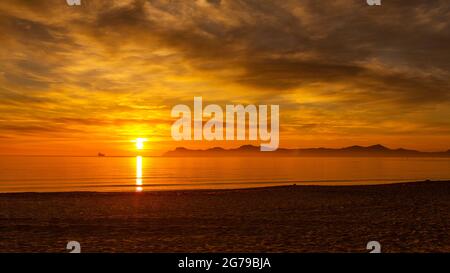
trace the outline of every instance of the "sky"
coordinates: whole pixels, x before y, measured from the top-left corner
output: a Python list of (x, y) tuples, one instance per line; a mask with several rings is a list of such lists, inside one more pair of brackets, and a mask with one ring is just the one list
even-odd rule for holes
[(171, 108), (178, 104), (193, 105), (193, 96), (202, 96), (205, 104), (278, 104), (280, 108), (280, 147), (339, 147), (380, 143), (392, 148), (401, 147), (426, 151), (450, 150), (450, 26), (450, 3), (446, 0), (382, 1), (382, 6), (368, 6), (365, 0), (303, 1), (236, 0), (159, 1), (129, 0), (82, 0), (82, 6), (68, 6), (64, 0), (1, 0), (0, 5), (0, 154), (96, 155), (98, 151), (111, 155), (130, 155), (136, 152), (133, 139), (146, 138), (144, 154), (157, 155), (179, 146), (202, 148), (217, 146), (234, 147), (246, 142), (208, 142), (202, 141), (176, 142), (171, 139), (170, 128), (175, 119), (170, 116)]

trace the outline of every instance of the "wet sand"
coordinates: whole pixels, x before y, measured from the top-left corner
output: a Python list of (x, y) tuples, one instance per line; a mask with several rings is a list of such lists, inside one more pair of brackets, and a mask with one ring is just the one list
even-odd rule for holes
[(450, 252), (450, 181), (439, 182), (420, 182), (385, 185), (361, 186), (290, 186), (233, 190), (209, 190), (126, 193), (94, 193), (90, 192), (62, 193), (12, 193), (0, 194), (0, 252), (69, 252), (65, 248), (68, 241), (79, 241), (83, 252), (366, 252), (367, 241), (376, 240), (381, 243), (383, 252)]

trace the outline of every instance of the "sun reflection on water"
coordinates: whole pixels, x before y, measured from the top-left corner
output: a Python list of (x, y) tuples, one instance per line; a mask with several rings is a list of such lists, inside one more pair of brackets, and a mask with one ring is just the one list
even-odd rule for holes
[(142, 185), (143, 185), (142, 172), (142, 156), (137, 156), (136, 159), (136, 190), (137, 192), (141, 192), (143, 190)]

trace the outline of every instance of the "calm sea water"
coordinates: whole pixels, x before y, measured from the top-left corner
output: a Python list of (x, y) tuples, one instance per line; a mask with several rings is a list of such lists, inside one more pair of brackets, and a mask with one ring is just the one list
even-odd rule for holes
[(63, 191), (136, 191), (159, 190), (236, 188), (294, 184), (333, 184), (340, 185), (386, 183), (425, 180), (450, 180), (450, 159), (446, 158), (175, 158), (153, 157), (36, 157), (2, 156), (0, 160), (0, 192), (21, 192), (36, 191), (40, 192)]

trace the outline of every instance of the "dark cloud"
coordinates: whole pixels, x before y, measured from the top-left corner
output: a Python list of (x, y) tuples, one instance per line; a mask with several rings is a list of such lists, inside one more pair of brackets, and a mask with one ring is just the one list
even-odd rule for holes
[(32, 94), (26, 94), (18, 92), (16, 92), (3, 88), (0, 87), (0, 98), (2, 102), (2, 104), (9, 105), (23, 105), (21, 106), (35, 104), (50, 103), (54, 103), (55, 101), (54, 99), (47, 97), (39, 97)]
[[(200, 2), (170, 1), (129, 1), (128, 5), (87, 2), (86, 18), (81, 17), (65, 26), (49, 26), (20, 19), (14, 24), (9, 26), (9, 32), (19, 37), (25, 36), (29, 39), (43, 41), (50, 44), (58, 43), (53, 33), (65, 27), (70, 34), (72, 23), (74, 30), (90, 36), (112, 50), (122, 50), (121, 45), (131, 42), (152, 51), (158, 45), (175, 49), (198, 69), (210, 70), (237, 67), (245, 70), (242, 74), (228, 80), (261, 88), (283, 90), (297, 87), (303, 84), (318, 81), (347, 81), (364, 74), (366, 78), (373, 74), (373, 80), (383, 82), (387, 77), (360, 64), (373, 60), (380, 62), (387, 68), (406, 67), (410, 70), (442, 71), (447, 79), (450, 64), (447, 46), (450, 42), (450, 31), (448, 23), (449, 6), (447, 1), (388, 1), (378, 8), (369, 7), (361, 0), (333, 1), (325, 4), (317, 1), (205, 1), (219, 6), (220, 19), (214, 16), (209, 8), (195, 5)], [(424, 82), (428, 85), (438, 79), (430, 74)], [(406, 69), (402, 78), (411, 78)], [(389, 81), (394, 90), (397, 82)], [(405, 86), (400, 79), (401, 89)], [(414, 83), (421, 81), (415, 77)], [(399, 76), (397, 71), (391, 75)], [(412, 93), (418, 90), (411, 88)]]
[(66, 127), (60, 127), (52, 125), (33, 125), (25, 124), (27, 125), (9, 124), (0, 124), (0, 130), (3, 132), (11, 132), (16, 133), (20, 135), (36, 135), (38, 136), (44, 133), (66, 133), (68, 132), (73, 133), (77, 133), (82, 132), (82, 131), (74, 129), (64, 128)]
[(51, 120), (52, 123), (61, 124), (78, 124), (90, 126), (98, 126), (113, 125), (117, 126), (133, 124), (171, 124), (173, 120), (167, 119), (141, 119), (135, 118), (137, 119), (124, 119), (126, 118), (109, 120), (94, 118), (56, 118)]
[[(123, 42), (114, 38), (120, 36), (126, 41), (133, 41), (143, 47), (152, 47), (154, 43), (175, 49), (197, 69), (212, 72), (224, 69), (240, 68), (244, 72), (224, 79), (259, 89), (281, 91), (296, 88), (315, 82), (353, 82), (356, 88), (363, 88), (374, 97), (387, 92), (398, 101), (442, 102), (448, 100), (450, 59), (447, 47), (450, 42), (450, 31), (448, 22), (449, 6), (447, 1), (391, 1), (384, 3), (381, 8), (368, 7), (364, 1), (335, 1), (324, 3), (316, 1), (250, 1), (222, 1), (219, 7), (221, 18), (209, 13), (211, 9), (203, 9), (191, 3), (168, 1), (134, 1), (130, 5), (112, 8), (99, 12), (94, 22), (86, 25), (86, 29), (98, 34), (98, 39), (107, 46)], [(372, 68), (373, 61), (382, 66), (382, 70)]]

